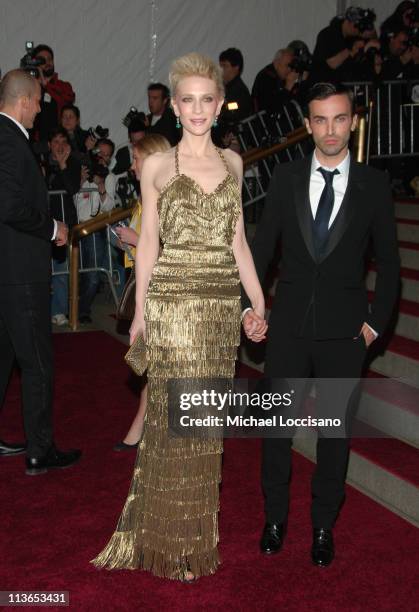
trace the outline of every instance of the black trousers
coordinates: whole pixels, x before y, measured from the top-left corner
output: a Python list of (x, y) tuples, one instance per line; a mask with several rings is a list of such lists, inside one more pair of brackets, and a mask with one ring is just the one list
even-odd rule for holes
[(0, 406), (2, 406), (15, 358), (21, 370), (21, 385), (24, 425), (27, 442), (27, 455), (31, 457), (42, 457), (52, 444), (52, 410), (53, 364), (50, 305), (50, 287), (47, 282), (38, 284), (0, 285)]
[[(356, 385), (353, 380), (360, 378), (366, 354), (366, 346), (363, 337), (356, 339), (316, 340), (309, 337), (292, 337), (286, 330), (282, 331), (271, 329), (272, 335), (268, 344), (265, 365), (265, 377), (270, 378), (305, 379), (311, 376), (318, 378), (345, 378), (352, 379), (349, 383), (356, 396)], [(317, 463), (312, 480), (312, 497), (311, 516), (313, 527), (332, 528), (344, 498), (344, 489), (349, 451), (349, 437), (337, 438), (325, 437), (319, 432), (317, 442)], [(291, 472), (291, 458), (292, 438), (268, 438), (263, 440), (262, 471), (262, 485), (265, 498), (265, 513), (267, 522), (284, 522), (287, 518), (289, 502), (289, 484)], [(340, 406), (339, 411), (341, 416), (349, 406)], [(321, 397), (316, 399), (321, 403)], [(353, 403), (350, 408), (353, 412)]]

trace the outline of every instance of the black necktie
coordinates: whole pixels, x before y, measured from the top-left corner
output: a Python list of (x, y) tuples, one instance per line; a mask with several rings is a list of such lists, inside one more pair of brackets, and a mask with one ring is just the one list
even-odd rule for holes
[(321, 167), (320, 166), (317, 170), (321, 173), (325, 181), (325, 185), (321, 194), (317, 209), (316, 215), (313, 224), (315, 246), (317, 255), (321, 256), (327, 243), (329, 231), (329, 223), (334, 204), (334, 198), (333, 179), (335, 175), (339, 174), (339, 170), (328, 171)]

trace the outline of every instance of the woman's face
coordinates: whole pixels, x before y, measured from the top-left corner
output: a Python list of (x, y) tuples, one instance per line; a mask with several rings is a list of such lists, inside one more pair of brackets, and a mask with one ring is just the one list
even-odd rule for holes
[(213, 124), (215, 117), (219, 115), (223, 103), (223, 99), (220, 94), (214, 81), (211, 79), (199, 76), (184, 77), (178, 84), (172, 103), (175, 113), (180, 118), (180, 122), (185, 130), (196, 136), (202, 135), (209, 131)]
[(133, 150), (133, 162), (130, 169), (134, 172), (137, 179), (139, 181), (141, 180), (141, 176), (143, 164), (144, 160), (146, 156), (143, 152), (139, 152), (136, 147)]
[(62, 125), (67, 131), (72, 132), (74, 131), (79, 123), (79, 120), (75, 114), (71, 109), (65, 109), (62, 114), (61, 121)]

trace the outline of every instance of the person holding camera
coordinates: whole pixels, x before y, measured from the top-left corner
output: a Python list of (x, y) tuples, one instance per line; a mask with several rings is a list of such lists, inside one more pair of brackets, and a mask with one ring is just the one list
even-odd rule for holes
[(39, 75), (38, 79), (41, 86), (41, 111), (37, 117), (34, 125), (33, 136), (35, 141), (47, 141), (49, 132), (59, 125), (61, 111), (64, 105), (73, 103), (75, 99), (75, 94), (71, 84), (58, 78), (58, 74), (55, 70), (53, 50), (48, 45), (40, 44), (33, 49), (33, 57), (44, 62), (37, 66)]
[(288, 104), (294, 98), (293, 90), (297, 82), (299, 74), (290, 67), (294, 57), (293, 49), (285, 48), (277, 51), (271, 64), (268, 65), (259, 72), (255, 79), (252, 90), (252, 95), (255, 112), (264, 110), (268, 113), (278, 113), (284, 105)]
[(369, 9), (365, 9), (358, 7), (349, 7), (343, 16), (335, 17), (326, 28), (319, 32), (313, 54), (313, 82), (343, 81), (347, 72), (347, 67), (359, 50), (358, 46), (353, 44), (355, 38), (367, 39), (374, 30), (375, 13)]
[(128, 124), (128, 142), (117, 147), (114, 158), (114, 163), (112, 170), (115, 175), (120, 175), (129, 171), (133, 162), (133, 148), (146, 134), (147, 128), (144, 113), (139, 113), (137, 110), (133, 115)]
[[(95, 148), (88, 157), (88, 165), (83, 165), (81, 173), (81, 188), (95, 190), (82, 192), (76, 195), (75, 201), (79, 224), (95, 217), (100, 213), (112, 210), (116, 204), (116, 188), (117, 178), (109, 169), (114, 150), (114, 144), (109, 138), (103, 138), (98, 140)], [(81, 260), (83, 268), (101, 268), (106, 256), (106, 237), (104, 231), (98, 231), (84, 237), (81, 241)], [(82, 274), (81, 279), (80, 301), (79, 306), (79, 323), (91, 323), (91, 306), (99, 288), (100, 280), (100, 273), (95, 271)]]

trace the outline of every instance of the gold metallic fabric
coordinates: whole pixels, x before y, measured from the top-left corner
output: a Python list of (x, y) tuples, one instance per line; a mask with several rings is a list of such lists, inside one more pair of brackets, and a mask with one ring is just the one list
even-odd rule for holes
[(232, 250), (232, 242), (241, 207), (240, 188), (226, 165), (226, 176), (212, 193), (206, 194), (194, 180), (180, 172), (176, 163), (176, 174), (162, 190), (158, 202), (161, 241), (164, 245), (152, 275), (145, 306), (147, 356), (149, 385), (147, 415), (129, 493), (115, 532), (106, 547), (93, 562), (98, 567), (114, 568), (145, 569), (158, 576), (176, 579), (188, 567), (196, 577), (214, 573), (219, 563), (218, 538), (219, 485), (221, 478), (222, 441), (218, 439), (178, 438), (169, 437), (167, 428), (168, 416), (167, 381), (171, 378), (233, 378), (237, 348), (240, 341), (240, 299), (239, 276)]

